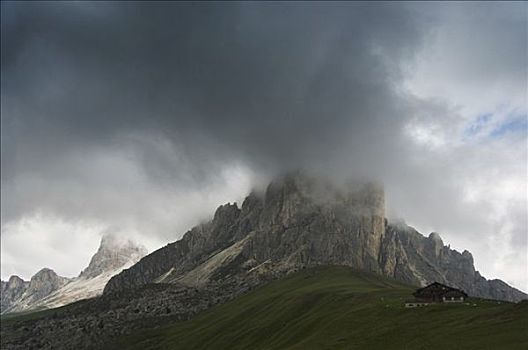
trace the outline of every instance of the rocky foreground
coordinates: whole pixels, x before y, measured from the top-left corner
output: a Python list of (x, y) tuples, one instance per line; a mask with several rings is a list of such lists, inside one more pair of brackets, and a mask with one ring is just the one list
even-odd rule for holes
[(243, 281), (233, 278), (220, 283), (212, 283), (200, 289), (188, 287), (180, 284), (148, 284), (135, 289), (106, 294), (102, 296), (77, 302), (60, 308), (48, 310), (29, 316), (3, 320), (0, 335), (1, 349), (102, 349), (113, 348), (113, 340), (118, 336), (130, 334), (140, 329), (157, 327), (176, 321), (188, 320), (198, 313), (218, 304), (226, 302), (269, 281), (268, 277), (256, 277)]

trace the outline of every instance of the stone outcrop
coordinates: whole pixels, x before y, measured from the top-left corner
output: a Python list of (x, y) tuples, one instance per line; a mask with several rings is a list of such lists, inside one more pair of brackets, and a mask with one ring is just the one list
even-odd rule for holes
[(526, 294), (508, 285), (500, 280), (486, 280), (474, 267), (472, 254), (466, 250), (461, 253), (444, 245), (438, 233), (432, 233), (426, 238), (414, 229), (402, 223), (398, 224), (387, 224), (386, 232), (380, 257), (380, 264), (384, 275), (415, 285), (424, 286), (435, 281), (461, 289), (471, 296), (508, 301), (519, 301), (527, 298)]
[[(31, 309), (34, 304), (57, 290), (70, 281), (70, 279), (57, 275), (54, 271), (48, 268), (43, 268), (32, 277), (24, 291), (16, 298), (11, 299), (9, 303), (5, 302), (5, 308), (2, 309), (2, 313), (13, 312), (17, 312)], [(12, 276), (9, 281), (16, 280), (20, 283), (17, 276)]]
[(2, 312), (7, 309), (15, 303), (24, 293), (28, 287), (29, 283), (28, 281), (24, 281), (19, 277), (14, 275), (9, 278), (8, 282), (1, 281), (1, 304), (0, 311)]
[(402, 223), (390, 225), (385, 218), (383, 188), (377, 184), (336, 186), (326, 181), (295, 173), (281, 178), (271, 183), (263, 194), (251, 193), (238, 208), (237, 203), (220, 206), (211, 221), (197, 226), (186, 233), (181, 240), (170, 244), (146, 256), (130, 268), (113, 277), (105, 288), (105, 294), (138, 287), (152, 282), (179, 283), (198, 287), (232, 278), (249, 278), (256, 275), (281, 274), (316, 265), (344, 265), (371, 272), (383, 274), (414, 285), (421, 286), (437, 281), (460, 288), (474, 296), (514, 301), (526, 298), (525, 294), (499, 281), (488, 281), (475, 271), (471, 254), (466, 251), (460, 253), (445, 246), (437, 232), (425, 237), (412, 228)]
[(97, 251), (92, 258), (87, 268), (80, 273), (79, 278), (90, 279), (109, 271), (114, 271), (117, 269), (122, 269), (124, 265), (125, 265), (131, 261), (137, 262), (139, 259), (147, 254), (147, 250), (142, 246), (136, 244), (130, 240), (124, 239), (113, 234), (107, 234), (102, 237), (100, 245)]
[(40, 299), (48, 295), (52, 292), (58, 289), (71, 280), (68, 278), (57, 275), (54, 271), (48, 268), (43, 268), (34, 275), (31, 279), (28, 288), (25, 293), (28, 303), (32, 301)]

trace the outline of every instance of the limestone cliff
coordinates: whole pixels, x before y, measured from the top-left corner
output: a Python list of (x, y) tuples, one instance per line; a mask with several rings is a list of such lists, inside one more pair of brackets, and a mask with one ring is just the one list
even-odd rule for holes
[(84, 279), (90, 279), (109, 271), (120, 270), (129, 263), (138, 261), (142, 257), (148, 253), (143, 246), (138, 245), (130, 240), (119, 237), (113, 234), (105, 234), (102, 238), (97, 252), (93, 255), (87, 268), (80, 273), (79, 278)]
[(486, 280), (474, 267), (472, 254), (466, 250), (461, 253), (444, 245), (438, 233), (432, 233), (426, 238), (414, 229), (402, 223), (397, 224), (387, 224), (386, 232), (380, 257), (380, 264), (383, 274), (411, 284), (423, 286), (436, 281), (465, 290), (469, 295), (492, 299), (512, 301), (519, 301), (528, 297), (525, 293), (511, 287), (501, 280)]
[[(291, 270), (304, 266), (322, 264), (345, 264), (380, 273), (378, 261), (384, 229), (384, 204), (383, 191), (375, 185), (357, 187), (337, 188), (325, 182), (297, 174), (293, 174), (282, 178), (270, 184), (263, 195), (252, 193), (247, 197), (240, 208), (235, 204), (226, 204), (218, 208), (211, 222), (197, 226), (186, 233), (181, 240), (170, 244), (145, 257), (137, 264), (110, 280), (104, 291), (113, 291), (156, 281), (173, 281), (186, 280), (184, 275), (207, 263), (209, 279), (218, 279), (225, 275), (230, 275), (265, 269), (265, 265), (274, 264), (274, 272)], [(218, 254), (228, 255), (223, 259), (214, 258)], [(218, 263), (212, 265), (211, 258)]]
[(199, 287), (210, 282), (233, 278), (257, 278), (261, 276), (278, 275), (313, 265), (345, 265), (358, 269), (383, 274), (419, 286), (438, 281), (462, 288), (472, 295), (476, 296), (514, 301), (526, 298), (525, 294), (508, 286), (503, 282), (487, 281), (474, 269), (472, 256), (469, 252), (459, 253), (444, 246), (440, 236), (434, 232), (427, 238), (404, 224), (390, 225), (385, 218), (384, 190), (376, 184), (336, 186), (329, 182), (296, 173), (280, 178), (270, 184), (264, 194), (251, 193), (239, 208), (237, 204), (227, 204), (219, 207), (211, 221), (193, 228), (178, 241), (170, 244), (145, 257), (132, 267), (113, 277), (106, 286), (105, 294), (154, 282), (176, 282)]
[[(70, 279), (57, 275), (54, 271), (48, 268), (43, 268), (34, 275), (28, 283), (22, 281), (22, 285), (26, 286), (23, 292), (16, 297), (9, 300), (4, 300), (4, 296), (2, 296), (4, 306), (2, 309), (2, 313), (23, 311), (31, 308), (31, 306), (39, 300), (49, 295), (70, 281)], [(12, 276), (8, 283), (11, 283), (12, 280), (18, 280), (18, 277)]]
[(11, 276), (7, 282), (1, 281), (1, 297), (0, 312), (2, 312), (11, 306), (17, 300), (22, 296), (28, 287), (29, 283), (30, 282), (22, 280), (20, 277), (13, 275), (15, 276)]

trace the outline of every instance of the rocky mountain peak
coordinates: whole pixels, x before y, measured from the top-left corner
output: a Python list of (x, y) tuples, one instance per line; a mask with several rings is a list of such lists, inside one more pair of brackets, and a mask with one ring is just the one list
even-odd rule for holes
[(36, 280), (41, 280), (50, 278), (51, 279), (58, 277), (58, 276), (55, 271), (49, 268), (42, 268), (42, 269), (38, 271), (35, 275), (32, 276), (31, 281)]
[(473, 257), (471, 253), (467, 250), (464, 250), (462, 253), (462, 255), (463, 257), (472, 261), (473, 261)]
[(214, 215), (213, 222), (232, 219), (238, 216), (240, 210), (238, 207), (237, 203), (228, 203), (218, 207)]
[(29, 283), (30, 282), (26, 281), (15, 275), (12, 275), (7, 282), (2, 281), (1, 284), (0, 312), (2, 312), (6, 309), (16, 300), (22, 296), (28, 287)]
[(372, 183), (345, 182), (339, 183), (328, 178), (320, 177), (297, 171), (277, 178), (268, 185), (264, 198), (264, 209), (266, 217), (262, 221), (274, 224), (282, 224), (296, 217), (308, 215), (315, 212), (324, 213), (330, 215), (338, 214), (342, 216), (348, 215), (352, 217), (368, 217), (372, 216), (385, 217), (385, 204), (383, 186)]
[(220, 205), (211, 221), (191, 229), (179, 240), (155, 251), (130, 268), (113, 277), (104, 288), (106, 294), (154, 282), (177, 283), (198, 287), (232, 278), (244, 280), (255, 278), (269, 278), (307, 267), (319, 265), (343, 265), (366, 271), (379, 273), (413, 285), (422, 286), (437, 281), (461, 288), (473, 296), (515, 301), (527, 298), (524, 293), (494, 281), (488, 281), (475, 270), (470, 252), (460, 253), (445, 246), (439, 234), (431, 233), (427, 238), (403, 222), (390, 223), (385, 217), (385, 200), (383, 186), (374, 183), (344, 182), (338, 183), (299, 172), (295, 172), (280, 177), (271, 182), (263, 194), (251, 192), (240, 208), (235, 204)]
[(442, 242), (442, 240), (440, 236), (437, 232), (431, 232), (428, 237), (428, 238), (433, 240), (435, 241)]
[(440, 256), (444, 246), (443, 242), (440, 236), (437, 232), (433, 232), (428, 236), (428, 240), (436, 257)]
[(288, 173), (273, 180), (267, 187), (265, 195), (265, 201), (268, 203), (277, 201), (290, 202), (294, 202), (299, 200), (303, 200), (323, 202), (331, 201), (336, 199), (336, 188), (328, 179), (317, 177), (298, 171), (294, 172)]
[(11, 312), (17, 312), (26, 310), (43, 298), (56, 291), (71, 281), (71, 279), (59, 276), (51, 269), (47, 268), (43, 268), (32, 277), (29, 282), (23, 280), (17, 276), (11, 276), (8, 282), (2, 282), (1, 306), (0, 313)]
[(8, 282), (1, 281), (2, 292), (0, 313), (24, 311), (39, 308), (58, 307), (82, 299), (91, 298), (102, 293), (104, 287), (109, 279), (123, 269), (131, 266), (147, 254), (147, 250), (142, 246), (136, 244), (130, 240), (113, 234), (107, 234), (102, 237), (98, 250), (92, 258), (88, 267), (76, 278), (71, 279), (59, 276), (52, 269), (44, 268), (39, 271), (27, 282), (16, 276), (11, 276)]
[(7, 286), (10, 288), (16, 288), (28, 283), (18, 276), (16, 275), (12, 275), (9, 279), (7, 283)]
[(38, 299), (43, 297), (58, 289), (65, 284), (71, 280), (68, 278), (57, 275), (52, 269), (44, 268), (39, 271), (31, 278), (26, 294), (32, 295), (32, 299)]
[(29, 284), (29, 289), (36, 288), (44, 284), (47, 284), (51, 286), (59, 286), (67, 282), (69, 279), (58, 275), (55, 271), (49, 268), (44, 268), (40, 270), (35, 274), (31, 278)]
[(133, 242), (132, 240), (113, 234), (105, 234), (102, 238), (98, 250), (91, 260), (87, 268), (82, 271), (79, 276), (81, 278), (92, 278), (101, 274), (114, 271), (123, 268), (124, 265), (137, 262), (142, 257), (147, 254), (146, 248)]
[[(344, 264), (379, 272), (378, 260), (385, 228), (383, 188), (372, 184), (335, 184), (328, 180), (297, 172), (284, 175), (269, 184), (263, 195), (253, 192), (244, 200), (241, 209), (235, 204), (226, 204), (218, 208), (211, 222), (197, 226), (186, 233), (180, 241), (160, 249), (143, 259), (137, 264), (111, 279), (104, 289), (109, 292), (135, 285), (158, 281), (184, 281), (188, 283), (203, 283), (211, 278), (240, 273), (258, 266), (259, 272), (271, 263), (275, 265), (274, 271), (282, 271), (320, 264)], [(198, 263), (205, 263), (195, 271)]]

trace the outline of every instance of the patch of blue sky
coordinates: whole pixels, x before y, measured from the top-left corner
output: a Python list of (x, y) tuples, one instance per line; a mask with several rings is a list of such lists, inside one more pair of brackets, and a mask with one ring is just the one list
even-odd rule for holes
[(493, 115), (492, 113), (486, 113), (488, 114), (483, 114), (479, 115), (476, 119), (469, 127), (465, 129), (464, 133), (464, 137), (466, 138), (470, 138), (480, 133), (486, 125), (490, 122)]
[(517, 115), (507, 119), (506, 121), (496, 127), (489, 133), (489, 137), (493, 138), (497, 138), (505, 136), (512, 133), (519, 134), (528, 134), (528, 117), (527, 113), (522, 115)]

